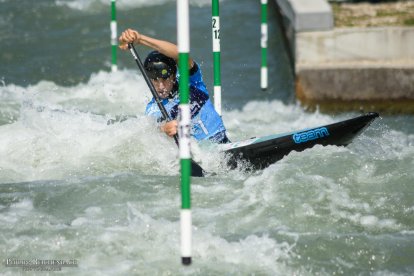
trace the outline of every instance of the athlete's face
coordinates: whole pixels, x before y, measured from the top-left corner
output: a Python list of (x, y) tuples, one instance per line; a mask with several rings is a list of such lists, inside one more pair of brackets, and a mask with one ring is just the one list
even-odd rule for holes
[(163, 99), (167, 98), (170, 93), (172, 90), (174, 85), (175, 79), (174, 75), (171, 75), (169, 78), (165, 79), (162, 78), (152, 79), (151, 80), (160, 98)]

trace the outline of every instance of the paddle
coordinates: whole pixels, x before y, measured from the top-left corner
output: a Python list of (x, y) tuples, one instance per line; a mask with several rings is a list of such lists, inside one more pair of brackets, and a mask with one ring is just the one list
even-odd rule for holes
[[(162, 114), (164, 120), (171, 121), (171, 119), (164, 106), (163, 105), (153, 84), (147, 75), (144, 69), (144, 67), (140, 58), (135, 48), (132, 43), (128, 43), (128, 47), (136, 62), (154, 98)], [(191, 176), (198, 177), (203, 177), (204, 175), (204, 170), (195, 161), (191, 160)], [(173, 138), (174, 138), (176, 144), (179, 146), (178, 137), (176, 133)]]

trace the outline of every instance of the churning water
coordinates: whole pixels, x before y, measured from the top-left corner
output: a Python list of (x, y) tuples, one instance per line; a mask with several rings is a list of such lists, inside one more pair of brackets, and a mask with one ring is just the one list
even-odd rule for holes
[[(230, 170), (224, 166), (223, 156), (210, 148), (193, 144), (195, 158), (212, 176), (192, 179), (193, 241), (193, 263), (189, 268), (180, 265), (179, 220), (180, 198), (177, 150), (173, 141), (157, 131), (153, 121), (142, 114), (151, 95), (128, 52), (119, 53), (119, 72), (110, 73), (109, 1), (23, 1), (1, 0), (0, 5), (0, 217), (0, 273), (6, 275), (22, 273), (22, 268), (6, 266), (7, 260), (77, 260), (77, 267), (62, 267), (62, 273), (73, 275), (335, 275), (410, 275), (414, 273), (414, 121), (412, 116), (381, 116), (348, 147), (318, 146), (300, 153), (293, 152), (282, 160), (261, 171)], [(267, 93), (259, 90), (260, 34), (259, 1), (221, 1), (224, 122), (233, 141), (322, 125), (353, 117), (357, 112), (332, 115), (306, 112), (291, 100), (293, 82), (289, 72), (287, 59), (280, 41), (274, 12), (270, 11), (270, 39), (269, 44), (270, 88)], [(119, 1), (118, 21), (121, 29), (134, 27), (148, 34), (175, 41), (175, 1)], [(210, 10), (209, 1), (191, 1), (193, 57), (201, 64), (207, 84), (212, 91)], [(149, 50), (138, 47), (144, 54)]]

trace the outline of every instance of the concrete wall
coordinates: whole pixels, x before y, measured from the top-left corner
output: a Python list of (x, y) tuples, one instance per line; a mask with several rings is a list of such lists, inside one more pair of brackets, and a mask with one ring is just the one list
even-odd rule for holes
[(317, 30), (328, 30), (333, 28), (333, 22), (332, 11), (330, 5), (324, 0), (275, 0), (284, 13), (284, 15), (288, 18), (290, 23), (292, 24), (292, 28), (297, 32)]
[(329, 102), (333, 100), (340, 102), (352, 101), (362, 101), (369, 102), (370, 100), (377, 101), (405, 101), (413, 98), (414, 84), (414, 72), (410, 66), (402, 66), (398, 67), (394, 65), (386, 67), (382, 66), (335, 66), (303, 67), (298, 73), (298, 83), (301, 89), (297, 92), (299, 97), (306, 102)]
[(335, 29), (329, 31), (319, 32), (305, 32), (296, 34), (296, 60), (297, 64), (306, 63), (346, 62), (362, 62), (366, 61), (377, 62), (407, 61), (414, 60), (414, 28), (394, 27), (389, 27), (385, 28), (357, 28)]

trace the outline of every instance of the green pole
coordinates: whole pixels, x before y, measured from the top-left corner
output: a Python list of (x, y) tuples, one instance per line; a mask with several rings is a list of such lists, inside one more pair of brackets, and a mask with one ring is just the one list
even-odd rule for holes
[(112, 72), (118, 71), (117, 70), (117, 31), (116, 12), (116, 0), (111, 0), (111, 21), (110, 25), (111, 33), (111, 43), (112, 59), (112, 63), (111, 68)]
[(191, 242), (192, 238), (191, 199), (190, 191), (191, 177), (191, 163), (190, 140), (190, 131), (191, 115), (189, 103), (189, 53), (190, 49), (189, 36), (189, 0), (177, 0), (177, 25), (178, 49), (179, 55), (178, 62), (178, 66), (180, 74), (179, 89), (180, 98), (179, 113), (179, 147), (181, 170), (181, 183), (182, 203), (180, 215), (181, 233), (181, 249), (182, 265), (191, 265)]
[(266, 90), (268, 86), (268, 78), (267, 57), (267, 52), (268, 32), (267, 15), (267, 11), (268, 1), (266, 0), (261, 0), (261, 88), (262, 90)]
[(222, 113), (221, 108), (221, 75), (220, 70), (221, 72), (220, 63), (220, 28), (219, 5), (219, 0), (212, 0), (212, 32), (213, 50), (214, 72), (214, 105), (217, 112), (221, 117)]

